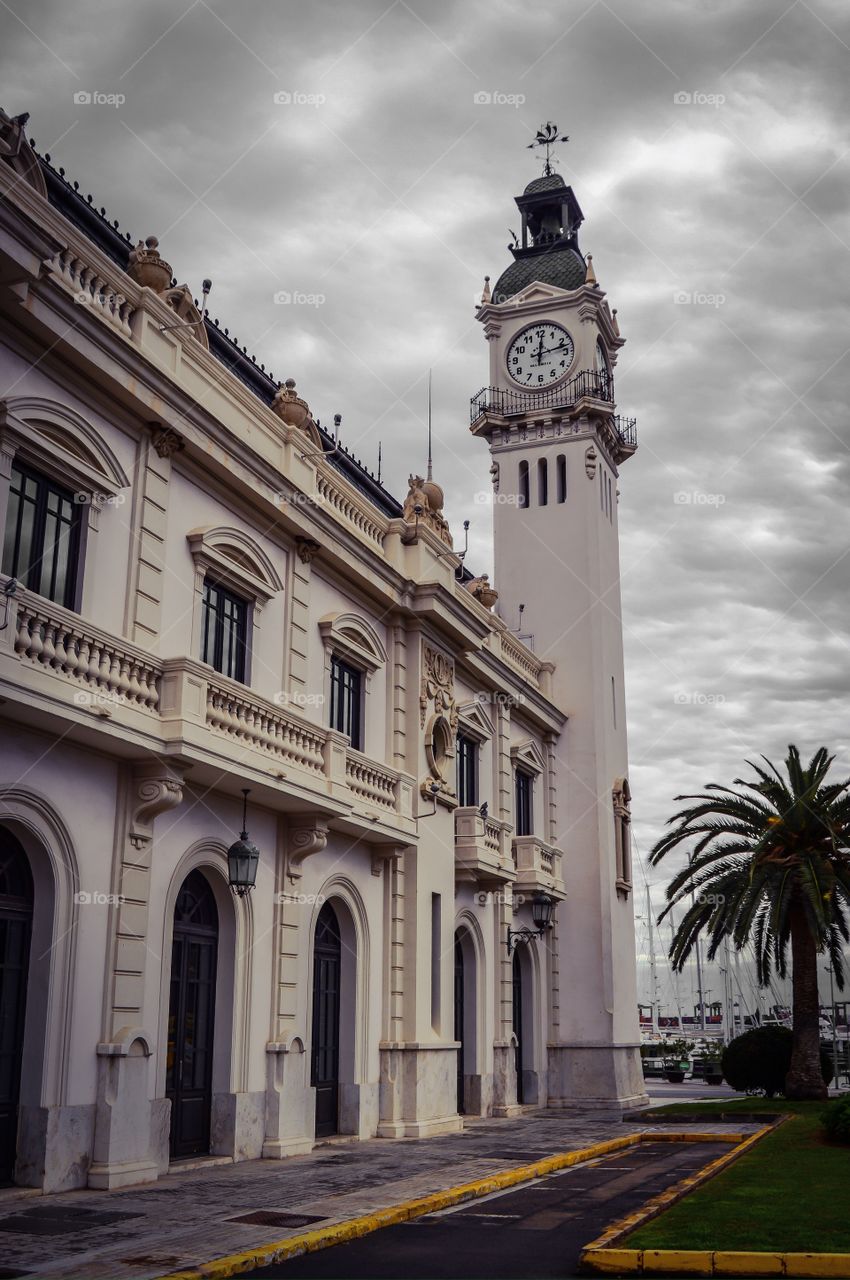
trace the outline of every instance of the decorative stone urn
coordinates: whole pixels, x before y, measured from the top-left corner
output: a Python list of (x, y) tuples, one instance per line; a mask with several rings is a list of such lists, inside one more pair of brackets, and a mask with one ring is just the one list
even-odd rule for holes
[(470, 593), (487, 609), (491, 609), (499, 599), (498, 592), (490, 585), (488, 574), (484, 574), (471, 580), (465, 584)]
[(149, 287), (160, 295), (169, 289), (173, 275), (171, 265), (161, 258), (158, 252), (158, 239), (154, 236), (149, 236), (143, 245), (141, 240), (130, 253), (128, 261), (127, 272), (134, 281), (142, 286)]
[(295, 427), (301, 427), (310, 415), (309, 405), (305, 400), (298, 396), (295, 390), (296, 383), (294, 379), (288, 378), (284, 384), (280, 385), (272, 403), (271, 408), (286, 424)]

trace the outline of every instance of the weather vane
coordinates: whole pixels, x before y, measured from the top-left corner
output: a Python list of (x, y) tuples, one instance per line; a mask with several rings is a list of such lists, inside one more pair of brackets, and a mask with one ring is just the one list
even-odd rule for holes
[(532, 143), (528, 145), (528, 149), (542, 146), (546, 148), (546, 157), (543, 172), (544, 176), (550, 176), (553, 172), (551, 161), (551, 149), (557, 142), (569, 142), (569, 135), (558, 136), (558, 127), (556, 123), (549, 121), (538, 130)]

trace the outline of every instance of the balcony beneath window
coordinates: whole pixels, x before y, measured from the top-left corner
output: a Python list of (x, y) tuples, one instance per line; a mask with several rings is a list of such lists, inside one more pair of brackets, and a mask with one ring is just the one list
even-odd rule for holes
[(13, 598), (0, 599), (0, 614), (7, 608), (7, 626), (0, 631), (0, 686), (10, 714), (44, 732), (74, 733), (72, 740), (132, 758), (150, 751), (180, 757), (192, 764), (192, 777), (202, 785), (217, 785), (229, 775), (252, 772), (256, 783), (268, 783), (268, 797), (283, 811), (321, 810), (341, 828), (368, 829), (370, 844), (415, 841), (414, 779), (352, 749), (346, 736), (319, 724), (188, 657), (162, 659), (95, 626), (63, 607), (19, 587)]
[(561, 870), (562, 851), (534, 835), (514, 836), (512, 843), (513, 861), (516, 873), (514, 891), (531, 893), (542, 890), (556, 897), (566, 897), (566, 890)]
[(510, 825), (488, 816), (483, 818), (477, 806), (459, 808), (455, 809), (455, 880), (485, 885), (505, 883), (514, 879), (515, 869), (510, 849)]

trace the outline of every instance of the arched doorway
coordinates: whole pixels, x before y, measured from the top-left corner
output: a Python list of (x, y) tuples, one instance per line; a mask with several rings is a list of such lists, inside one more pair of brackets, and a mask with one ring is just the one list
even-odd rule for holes
[(325, 902), (317, 919), (314, 942), (313, 971), (311, 1082), (316, 1091), (315, 1134), (319, 1137), (337, 1133), (339, 1123), (340, 1000), (341, 974), (341, 940), (339, 920), (330, 902)]
[(16, 1159), (19, 1100), (26, 1006), (27, 984), (34, 899), (32, 874), (26, 854), (17, 840), (7, 829), (0, 827), (0, 1184), (7, 1184), (13, 1181)]
[(517, 1104), (524, 1104), (524, 1085), (523, 1081), (524, 1067), (524, 1048), (523, 1025), (524, 1018), (523, 1003), (523, 983), (522, 962), (520, 952), (518, 948), (513, 951), (512, 972), (512, 1014), (513, 1030), (516, 1038), (515, 1057)]
[(455, 935), (454, 966), (454, 1038), (459, 1044), (457, 1055), (457, 1111), (460, 1116), (465, 1113), (464, 1096), (465, 1052), (464, 1034), (465, 1012), (464, 994), (465, 980), (463, 947), (459, 930)]
[(219, 925), (218, 912), (212, 887), (200, 870), (194, 870), (186, 878), (177, 897), (174, 914), (166, 1074), (166, 1095), (171, 1101), (170, 1153), (172, 1160), (209, 1153), (216, 983)]

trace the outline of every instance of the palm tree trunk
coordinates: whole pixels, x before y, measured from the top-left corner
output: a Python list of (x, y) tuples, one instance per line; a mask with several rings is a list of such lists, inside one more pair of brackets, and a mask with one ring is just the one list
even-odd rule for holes
[(793, 1044), (791, 1061), (785, 1084), (785, 1094), (788, 1099), (801, 1100), (819, 1100), (828, 1097), (828, 1092), (821, 1073), (820, 1056), (819, 1007), (816, 943), (803, 908), (797, 905), (791, 908), (790, 929), (792, 959), (793, 1025)]

